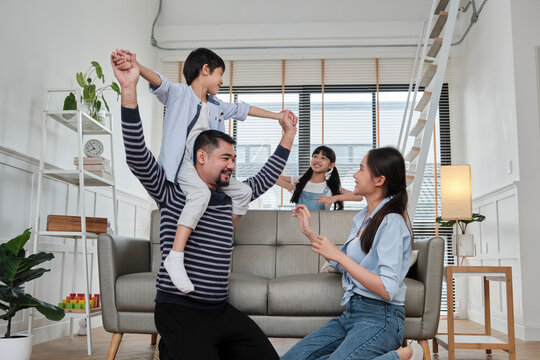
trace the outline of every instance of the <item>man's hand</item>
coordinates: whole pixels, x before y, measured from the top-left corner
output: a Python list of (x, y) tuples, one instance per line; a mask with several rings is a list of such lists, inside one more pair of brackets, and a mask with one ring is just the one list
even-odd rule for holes
[(132, 55), (137, 55), (133, 53), (132, 53), (128, 50), (123, 49), (119, 49), (117, 47), (116, 52), (117, 53), (112, 53), (114, 54), (113, 58), (113, 62), (118, 66), (120, 70), (128, 70), (134, 65), (131, 63), (131, 59)]
[(139, 68), (136, 61), (136, 55), (132, 53), (130, 59), (131, 67), (127, 70), (122, 70), (118, 64), (113, 60), (119, 55), (113, 52), (111, 55), (111, 63), (115, 76), (120, 84), (121, 88), (126, 88), (135, 87), (138, 81), (140, 72)]
[(288, 110), (283, 110), (279, 113), (279, 117), (278, 120), (280, 123), (280, 124), (284, 121), (289, 121), (293, 126), (297, 125), (298, 119), (297, 117), (292, 111)]

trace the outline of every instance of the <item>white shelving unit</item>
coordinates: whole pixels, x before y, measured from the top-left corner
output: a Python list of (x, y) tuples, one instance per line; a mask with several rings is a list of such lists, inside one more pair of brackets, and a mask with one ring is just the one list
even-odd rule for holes
[[(34, 231), (33, 254), (38, 251), (40, 238), (46, 236), (73, 240), (74, 251), (73, 258), (72, 292), (75, 292), (76, 274), (76, 268), (78, 253), (78, 241), (82, 239), (83, 265), (85, 284), (85, 304), (89, 304), (90, 290), (87, 251), (87, 239), (97, 239), (98, 234), (86, 232), (85, 198), (84, 193), (86, 187), (104, 186), (112, 188), (112, 196), (113, 216), (112, 223), (114, 233), (118, 234), (116, 188), (114, 179), (113, 130), (113, 123), (112, 114), (108, 113), (104, 116), (108, 121), (108, 127), (91, 117), (82, 110), (69, 111), (49, 110), (51, 96), (72, 92), (76, 95), (77, 103), (77, 108), (81, 110), (80, 95), (78, 89), (51, 89), (46, 91), (45, 100), (46, 108), (43, 114), (41, 141), (41, 150), (38, 181)], [(81, 217), (81, 232), (40, 231), (40, 210), (44, 177), (55, 179), (78, 187), (78, 214), (73, 214)], [(72, 151), (78, 157), (78, 164), (75, 169), (61, 169), (46, 165), (45, 159), (48, 121), (55, 121), (72, 130), (78, 141), (78, 149)], [(83, 169), (83, 143), (84, 137), (93, 135), (108, 135), (111, 156), (112, 180), (102, 178)], [(87, 323), (87, 341), (88, 355), (92, 355), (91, 317), (101, 315), (101, 311), (91, 311), (87, 305), (85, 313), (65, 313), (70, 320), (70, 336), (73, 337), (73, 318), (85, 318)], [(31, 309), (30, 313), (28, 331), (32, 332), (33, 312)]]

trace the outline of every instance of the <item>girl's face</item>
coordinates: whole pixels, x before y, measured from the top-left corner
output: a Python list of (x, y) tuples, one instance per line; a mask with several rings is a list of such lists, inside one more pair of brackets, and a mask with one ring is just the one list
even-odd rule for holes
[(335, 166), (335, 163), (332, 163), (322, 152), (318, 152), (320, 153), (317, 153), (312, 156), (310, 165), (314, 173), (326, 173)]
[(367, 154), (363, 159), (360, 165), (360, 168), (353, 176), (355, 180), (355, 186), (354, 193), (358, 195), (363, 195), (363, 196), (371, 194), (377, 191), (377, 189), (383, 186), (385, 180), (385, 176), (374, 177), (367, 163)]

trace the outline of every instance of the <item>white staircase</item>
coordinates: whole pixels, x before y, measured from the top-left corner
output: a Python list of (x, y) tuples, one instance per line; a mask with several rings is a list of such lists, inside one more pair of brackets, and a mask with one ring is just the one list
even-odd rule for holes
[[(407, 163), (407, 182), (409, 194), (409, 206), (408, 210), (411, 221), (413, 222), (419, 197), (427, 158), (438, 109), (439, 101), (457, 17), (459, 5), (459, 0), (433, 0), (432, 6), (426, 22), (427, 26), (423, 26), (420, 36), (405, 110), (398, 143), (398, 149), (404, 154), (410, 137), (414, 138), (412, 147), (404, 156)], [(415, 106), (419, 86), (425, 88), (421, 98)], [(414, 110), (421, 113), (416, 123), (411, 126)]]

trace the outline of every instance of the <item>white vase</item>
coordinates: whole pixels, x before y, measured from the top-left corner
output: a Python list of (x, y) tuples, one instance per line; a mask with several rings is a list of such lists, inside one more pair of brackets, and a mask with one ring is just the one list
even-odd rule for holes
[(33, 335), (21, 334), (16, 334), (9, 338), (0, 337), (0, 354), (4, 355), (9, 354), (9, 360), (29, 360), (31, 355), (32, 349), (32, 343)]
[(475, 256), (475, 252), (474, 237), (472, 234), (454, 234), (453, 237), (453, 252), (459, 257), (468, 257)]

